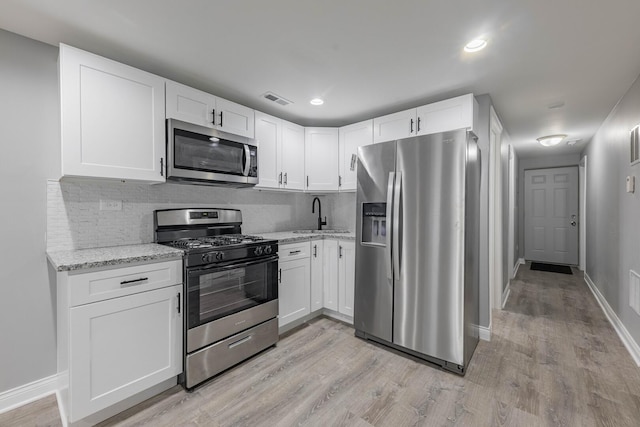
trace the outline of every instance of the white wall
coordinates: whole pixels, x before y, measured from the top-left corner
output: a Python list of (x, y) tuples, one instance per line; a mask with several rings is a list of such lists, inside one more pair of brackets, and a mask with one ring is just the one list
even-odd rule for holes
[[(595, 284), (636, 342), (640, 344), (640, 316), (629, 307), (629, 269), (640, 273), (640, 165), (629, 166), (629, 130), (640, 122), (640, 78), (632, 86), (613, 110), (582, 153), (588, 156), (587, 177), (587, 224), (586, 273)], [(626, 176), (636, 176), (636, 192), (632, 194), (625, 191)]]
[(57, 72), (58, 49), (2, 30), (0, 31), (0, 122), (2, 151), (0, 155), (0, 218), (2, 242), (0, 248), (0, 393), (56, 373), (55, 315), (55, 289), (49, 284), (45, 249), (46, 178), (59, 174), (59, 110)]

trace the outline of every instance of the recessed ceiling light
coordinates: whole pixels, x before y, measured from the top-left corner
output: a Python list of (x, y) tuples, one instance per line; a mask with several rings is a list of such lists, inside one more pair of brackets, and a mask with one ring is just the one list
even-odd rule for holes
[(483, 49), (487, 46), (487, 41), (483, 39), (475, 39), (466, 44), (463, 51), (470, 52), (475, 52), (479, 51)]
[(325, 102), (320, 98), (315, 98), (310, 101), (310, 102), (312, 105), (317, 106), (321, 105)]
[(554, 146), (559, 144), (567, 135), (563, 134), (559, 134), (555, 135), (551, 135), (538, 138), (537, 139), (538, 142), (542, 145), (547, 147), (550, 146)]

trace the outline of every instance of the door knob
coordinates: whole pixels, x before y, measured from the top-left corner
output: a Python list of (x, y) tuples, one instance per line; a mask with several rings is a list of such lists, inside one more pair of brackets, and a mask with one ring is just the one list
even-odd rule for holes
[(577, 224), (578, 223), (574, 220), (573, 219), (570, 223), (571, 225), (575, 227)]

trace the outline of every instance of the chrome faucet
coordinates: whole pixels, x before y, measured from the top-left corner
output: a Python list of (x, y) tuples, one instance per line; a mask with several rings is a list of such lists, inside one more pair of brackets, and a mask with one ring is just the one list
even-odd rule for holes
[(318, 204), (318, 230), (322, 230), (322, 225), (327, 225), (326, 216), (324, 221), (322, 220), (321, 211), (321, 203), (319, 198), (315, 197), (313, 200), (312, 205), (312, 213), (315, 213), (315, 203), (317, 200)]

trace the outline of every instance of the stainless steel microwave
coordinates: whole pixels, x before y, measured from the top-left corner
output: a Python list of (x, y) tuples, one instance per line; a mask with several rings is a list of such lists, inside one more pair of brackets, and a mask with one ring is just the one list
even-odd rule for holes
[(171, 181), (178, 181), (209, 185), (221, 185), (235, 187), (244, 187), (253, 186), (258, 183), (258, 175), (257, 142), (252, 139), (173, 119), (167, 119), (167, 179)]

